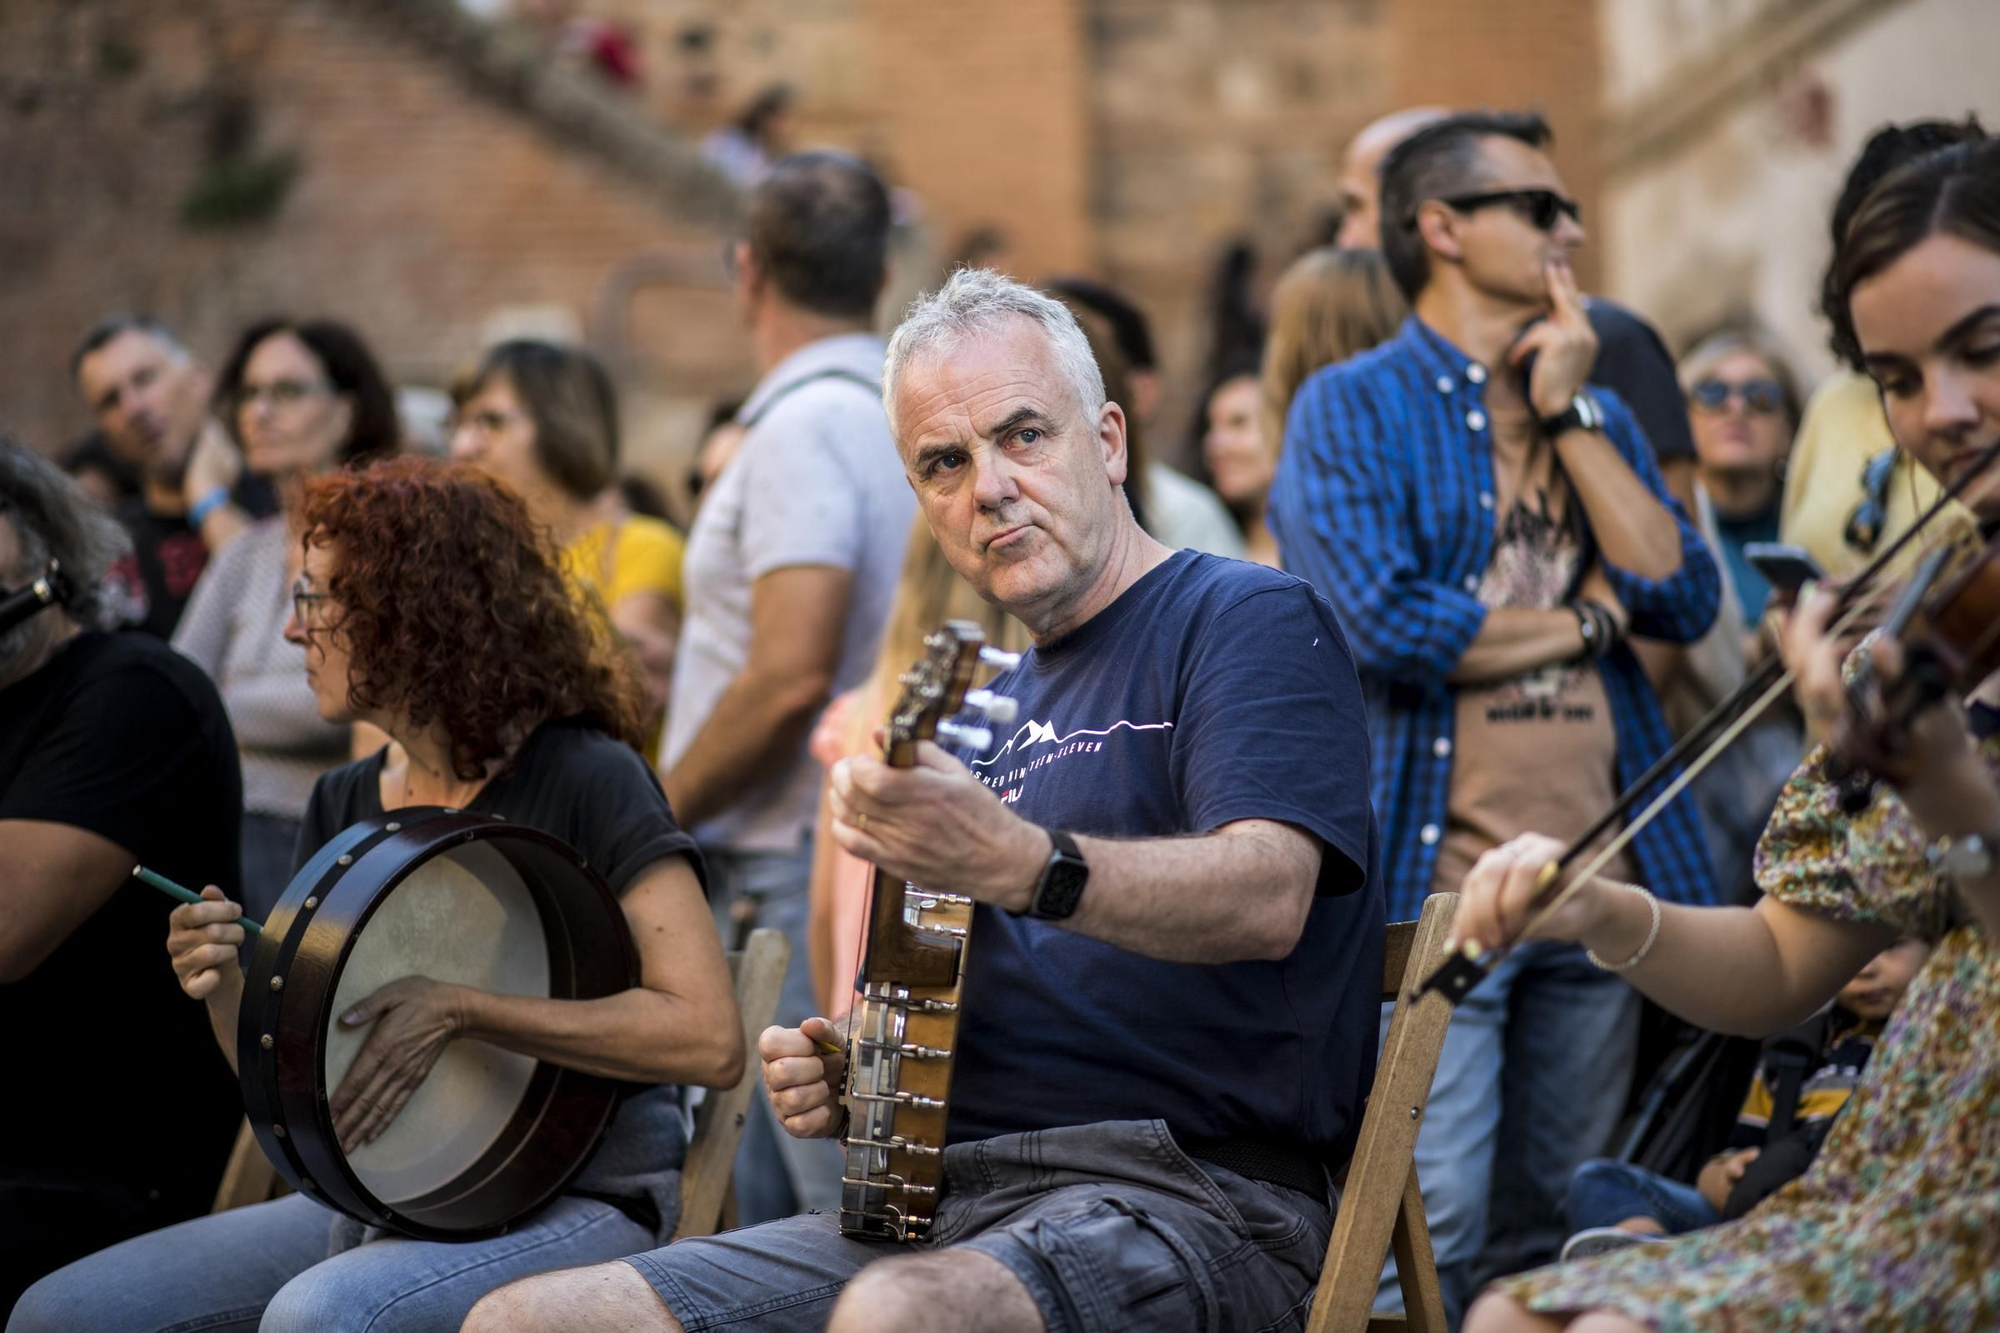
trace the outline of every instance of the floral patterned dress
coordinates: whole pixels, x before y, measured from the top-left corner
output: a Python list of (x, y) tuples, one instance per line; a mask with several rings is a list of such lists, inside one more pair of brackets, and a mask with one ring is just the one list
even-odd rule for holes
[[(1494, 1286), (1536, 1312), (1553, 1314), (1612, 1309), (1663, 1333), (1864, 1333), (2000, 1330), (2000, 961), (1977, 925), (1954, 924), (1953, 894), (1925, 857), (1925, 841), (1893, 793), (1883, 789), (1868, 813), (1851, 819), (1841, 813), (1818, 754), (1788, 783), (1758, 850), (1757, 877), (1766, 894), (1836, 920), (1878, 924), (1936, 945), (1886, 1030), (1860, 1084), (1809, 1170), (1734, 1223), (1504, 1279)], [(1981, 742), (1988, 764), (2000, 772), (2000, 738)]]

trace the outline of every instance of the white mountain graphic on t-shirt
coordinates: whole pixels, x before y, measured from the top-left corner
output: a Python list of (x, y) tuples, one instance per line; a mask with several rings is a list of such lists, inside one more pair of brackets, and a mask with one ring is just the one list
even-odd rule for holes
[(1173, 722), (1137, 724), (1122, 719), (1103, 729), (1081, 728), (1058, 735), (1052, 722), (1038, 722), (1030, 718), (988, 759), (972, 761), (972, 767), (989, 767), (1017, 748), (1023, 749), (1042, 744), (1063, 744), (1079, 736), (1107, 736), (1120, 728), (1136, 731), (1172, 729)]

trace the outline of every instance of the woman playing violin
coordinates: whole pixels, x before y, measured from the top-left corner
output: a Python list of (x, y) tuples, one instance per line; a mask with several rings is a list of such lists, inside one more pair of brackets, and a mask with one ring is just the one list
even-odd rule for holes
[[(1790, 780), (1758, 850), (1758, 880), (1766, 895), (1753, 909), (1657, 905), (1643, 889), (1592, 879), (1536, 925), (1533, 936), (1577, 941), (1662, 1005), (1702, 1027), (1760, 1036), (1802, 1021), (1830, 1001), (1845, 980), (1899, 934), (1937, 946), (1812, 1168), (1735, 1224), (1501, 1280), (1469, 1312), (1466, 1333), (1633, 1333), (1637, 1330), (1994, 1329), (2000, 1320), (2000, 949), (2000, 671), (1914, 716), (1893, 705), (1909, 654), (1893, 639), (1866, 645), (1876, 688), (1860, 692), (1843, 683), (1844, 640), (1832, 631), (1834, 594), (1811, 590), (1788, 621), (1782, 649), (1814, 732), (1828, 739)], [(1897, 443), (1944, 485), (1958, 481), (2000, 437), (2000, 143), (1973, 143), (1922, 158), (1882, 181), (1857, 213), (1834, 258), (1829, 287), (1842, 293), (1838, 344), (1877, 384)], [(1467, 878), (1454, 933), (1489, 948), (1512, 942), (1535, 914), (1538, 875), (1562, 850), (1553, 839), (1528, 834), (1482, 856)], [(1883, 781), (1871, 807), (1847, 816), (1831, 772), (1862, 761)], [(2000, 520), (2000, 465), (1963, 492), (1985, 526)]]

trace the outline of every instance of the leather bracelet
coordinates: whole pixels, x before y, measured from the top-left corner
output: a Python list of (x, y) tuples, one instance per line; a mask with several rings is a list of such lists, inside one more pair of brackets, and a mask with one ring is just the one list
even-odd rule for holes
[(1646, 958), (1656, 941), (1661, 927), (1662, 913), (1658, 898), (1649, 890), (1640, 885), (1619, 884), (1622, 889), (1645, 896), (1651, 910), (1651, 924), (1645, 940), (1631, 957), (1622, 962), (1614, 964), (1605, 962), (1592, 950), (1586, 948), (1586, 957), (1590, 963), (1599, 969), (1607, 972), (1620, 973), (1630, 970)]

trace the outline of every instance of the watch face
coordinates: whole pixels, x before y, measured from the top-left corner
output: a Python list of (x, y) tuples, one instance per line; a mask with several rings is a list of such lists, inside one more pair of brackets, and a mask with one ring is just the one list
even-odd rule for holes
[(1063, 919), (1073, 914), (1088, 881), (1088, 866), (1083, 862), (1059, 855), (1051, 859), (1032, 907), (1035, 916), (1052, 919)]

